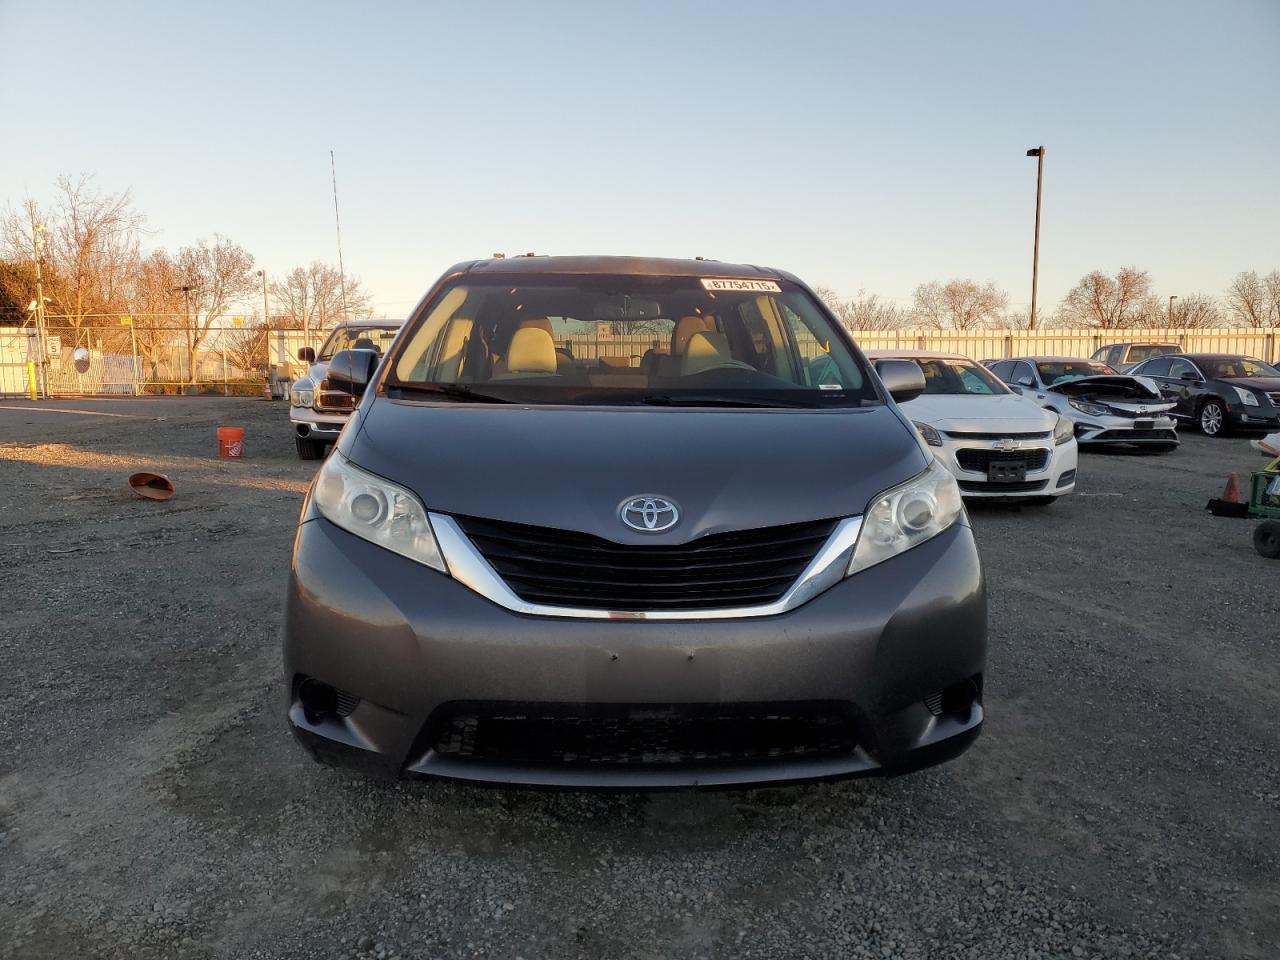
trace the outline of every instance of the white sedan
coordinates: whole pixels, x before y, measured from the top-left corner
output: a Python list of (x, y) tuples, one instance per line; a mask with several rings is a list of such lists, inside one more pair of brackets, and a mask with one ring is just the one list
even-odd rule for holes
[(917, 363), (925, 375), (925, 393), (901, 405), (937, 458), (952, 471), (965, 498), (991, 498), (1045, 505), (1074, 490), (1077, 466), (1077, 450), (1072, 421), (1012, 392), (1005, 384), (984, 367), (960, 355), (922, 351), (870, 351), (870, 360), (907, 359)]

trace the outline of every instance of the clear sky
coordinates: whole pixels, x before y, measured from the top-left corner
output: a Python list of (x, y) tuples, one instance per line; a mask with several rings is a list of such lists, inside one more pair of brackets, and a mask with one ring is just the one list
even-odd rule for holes
[(130, 189), (155, 230), (148, 242), (174, 248), (217, 231), (243, 244), (273, 274), (314, 259), (336, 261), (328, 150), (336, 150), (346, 268), (369, 287), (380, 314), (403, 315), (445, 266), (494, 252), (693, 254), (779, 266), (851, 297), (861, 288), (907, 303), (918, 282), (962, 276), (997, 282), (1019, 308), (1029, 301), (1035, 173), (1027, 147), (1047, 145), (1040, 300), (1050, 308), (1084, 272), (1133, 264), (1150, 270), (1160, 293), (1221, 292), (1237, 271), (1280, 269), (1280, 0), (1110, 2), (712, 3), (341, 3), (307, 2), (129, 3), (106, 0), (0, 0), (0, 97), (5, 133), (0, 151), (0, 204), (46, 197), (57, 174), (91, 172), (102, 190)]

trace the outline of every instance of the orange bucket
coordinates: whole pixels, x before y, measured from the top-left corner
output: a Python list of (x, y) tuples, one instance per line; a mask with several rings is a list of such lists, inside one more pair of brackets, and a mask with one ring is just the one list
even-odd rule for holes
[(244, 429), (239, 427), (217, 427), (219, 457), (223, 459), (240, 459), (243, 451)]

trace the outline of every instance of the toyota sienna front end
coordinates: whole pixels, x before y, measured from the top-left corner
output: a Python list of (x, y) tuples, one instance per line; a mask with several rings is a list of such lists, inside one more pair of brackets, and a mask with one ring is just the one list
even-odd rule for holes
[(896, 406), (925, 388), (915, 363), (887, 360), (878, 375), (806, 285), (782, 271), (704, 261), (542, 257), (460, 263), (436, 282), (385, 355), (344, 350), (328, 366), (329, 383), (362, 399), (307, 496), (294, 545), (284, 640), (290, 726), (316, 758), (395, 776), (531, 784), (634, 787), (782, 782), (910, 770), (958, 755), (981, 729), (987, 605), (979, 558), (956, 484)]

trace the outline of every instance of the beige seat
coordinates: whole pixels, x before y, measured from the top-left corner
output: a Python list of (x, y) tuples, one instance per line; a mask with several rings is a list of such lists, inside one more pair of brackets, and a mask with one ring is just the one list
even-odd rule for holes
[(729, 364), (737, 365), (732, 356), (727, 339), (717, 331), (704, 331), (695, 333), (690, 337), (682, 361), (681, 373), (686, 376), (698, 373), (708, 369)]
[(683, 370), (683, 357), (693, 336), (701, 332), (714, 331), (714, 320), (710, 317), (691, 315), (680, 318), (673, 327), (669, 354), (661, 354), (654, 357), (654, 364), (651, 369), (653, 374), (662, 377), (680, 376)]
[(499, 380), (557, 376), (558, 360), (552, 335), (540, 326), (524, 326), (517, 330), (513, 336), (506, 356), (502, 362), (503, 372), (494, 371), (493, 380)]
[[(550, 320), (545, 317), (529, 317), (519, 322), (517, 329), (537, 329), (545, 331), (554, 340), (554, 331)], [(567, 349), (556, 348), (558, 363), (558, 371), (563, 373), (568, 368), (573, 367), (574, 361), (571, 353)], [(496, 378), (506, 373), (509, 369), (505, 358), (495, 355), (493, 359), (493, 377)]]

